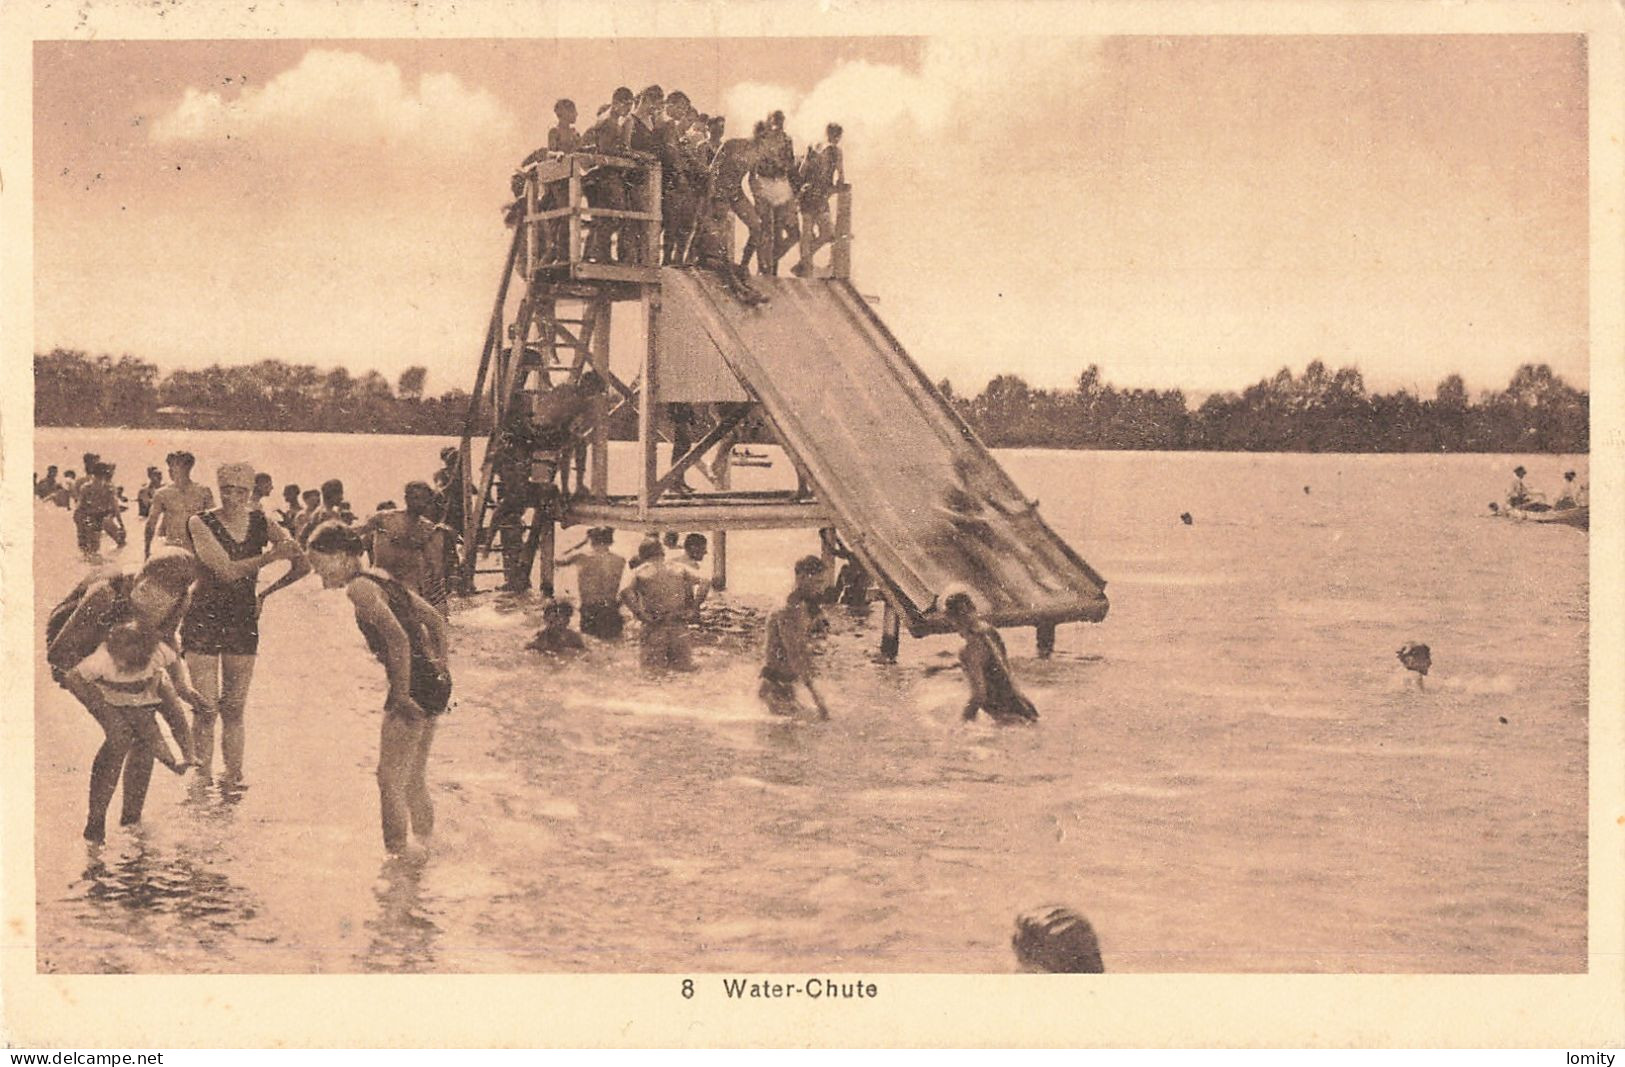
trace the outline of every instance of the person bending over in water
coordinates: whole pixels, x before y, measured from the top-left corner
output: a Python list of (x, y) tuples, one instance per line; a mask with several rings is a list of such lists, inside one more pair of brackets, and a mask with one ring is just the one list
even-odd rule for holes
[(799, 560), (794, 566), (794, 585), (783, 608), (770, 615), (766, 627), (765, 661), (760, 673), (761, 681), (758, 694), (774, 714), (793, 715), (802, 711), (794, 690), (798, 682), (805, 688), (812, 699), (821, 719), (829, 719), (829, 709), (813, 684), (814, 668), (809, 645), (814, 612), (813, 605), (823, 592), (824, 566), (818, 557), (809, 555)]
[(986, 713), (994, 722), (1001, 724), (1032, 722), (1039, 718), (1035, 705), (1015, 687), (1005, 647), (997, 630), (980, 618), (970, 593), (962, 588), (949, 593), (942, 603), (947, 620), (965, 641), (958, 657), (972, 691), (963, 711), (963, 719), (973, 721), (979, 711)]
[(579, 634), (569, 629), (569, 624), (574, 612), (574, 604), (565, 598), (547, 602), (542, 614), (544, 626), (526, 646), (527, 650), (553, 656), (572, 656), (586, 651), (585, 643)]
[[(188, 608), (188, 590), (197, 573), (197, 560), (182, 549), (167, 547), (155, 552), (136, 573), (88, 577), (53, 610), (46, 624), (47, 659), (54, 680), (68, 688), (103, 729), (105, 737), (91, 765), (88, 818), (84, 837), (99, 842), (105, 837), (105, 816), (113, 794), (123, 779), (122, 825), (140, 823), (155, 754), (144, 736), (138, 735), (125, 715), (102, 699), (100, 691), (90, 686), (68, 687), (67, 674), (104, 644), (114, 627), (132, 620), (174, 647), (174, 634)], [(171, 668), (178, 692), (196, 705), (202, 702), (178, 668)]]
[(409, 832), (425, 844), (434, 830), (434, 809), (426, 784), (427, 762), (435, 731), (435, 718), (449, 709), (452, 686), (447, 657), (446, 624), (437, 609), (386, 573), (364, 568), (365, 546), (359, 532), (331, 520), (313, 531), (308, 545), (310, 562), (326, 588), (345, 588), (355, 612), (355, 620), (370, 650), (384, 665), (388, 681), (377, 774), (380, 797), (382, 833), (386, 850), (398, 854), (408, 849)]
[[(64, 685), (87, 705), (97, 697), (113, 712), (122, 715), (134, 738), (148, 747), (158, 761), (179, 775), (193, 764), (192, 740), (185, 710), (169, 672), (180, 663), (175, 650), (133, 619), (111, 628), (103, 646), (65, 674)], [(166, 743), (156, 723), (155, 714), (162, 713), (181, 751), (179, 759)], [(202, 704), (201, 696), (187, 686), (189, 698), (194, 704)]]

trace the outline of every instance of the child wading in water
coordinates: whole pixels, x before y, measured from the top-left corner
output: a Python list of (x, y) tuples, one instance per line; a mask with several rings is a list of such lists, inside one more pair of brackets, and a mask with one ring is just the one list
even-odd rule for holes
[(821, 719), (829, 719), (828, 708), (811, 681), (814, 671), (809, 643), (814, 604), (822, 592), (824, 568), (821, 560), (815, 556), (805, 556), (794, 567), (795, 582), (784, 607), (770, 616), (767, 623), (765, 658), (758, 695), (774, 714), (793, 715), (802, 710), (797, 699), (795, 687), (798, 682), (809, 692)]
[[(103, 646), (69, 671), (63, 684), (88, 704), (86, 686), (94, 689), (96, 697), (123, 716), (135, 737), (145, 743), (160, 762), (179, 775), (194, 763), (192, 739), (180, 693), (184, 693), (191, 704), (202, 705), (202, 696), (192, 689), (174, 650), (136, 622), (130, 621), (112, 627)], [(162, 713), (182, 752), (179, 759), (164, 740), (154, 714)], [(181, 671), (179, 687), (169, 672)]]
[(1036, 706), (1015, 687), (1006, 650), (998, 631), (980, 618), (970, 592), (956, 588), (944, 598), (943, 609), (947, 620), (965, 641), (958, 657), (972, 692), (963, 709), (963, 720), (973, 721), (980, 710), (997, 723), (1002, 725), (1035, 722), (1039, 717)]
[(544, 628), (536, 634), (526, 649), (544, 654), (569, 656), (585, 652), (586, 647), (581, 635), (568, 628), (575, 609), (573, 603), (566, 599), (552, 600), (544, 607), (542, 615)]

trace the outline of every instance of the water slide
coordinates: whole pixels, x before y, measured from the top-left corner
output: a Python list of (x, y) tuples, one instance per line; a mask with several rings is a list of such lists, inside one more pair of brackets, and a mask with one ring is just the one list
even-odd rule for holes
[(1102, 619), (1108, 610), (1103, 579), (1058, 537), (849, 283), (841, 280), (752, 277), (751, 283), (771, 297), (770, 303), (750, 308), (729, 294), (709, 272), (667, 269), (661, 272), (661, 329), (690, 345), (704, 338), (749, 393), (761, 403), (786, 449), (811, 479), (821, 501), (837, 515), (841, 536), (866, 565), (914, 634), (941, 629), (937, 599), (951, 585), (969, 586), (984, 616), (998, 627)]

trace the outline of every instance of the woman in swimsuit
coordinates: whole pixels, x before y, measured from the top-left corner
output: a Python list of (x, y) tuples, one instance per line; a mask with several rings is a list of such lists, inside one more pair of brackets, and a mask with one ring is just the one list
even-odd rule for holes
[(949, 593), (942, 602), (946, 619), (966, 641), (958, 657), (972, 691), (962, 713), (966, 721), (974, 720), (978, 711), (986, 713), (995, 723), (1007, 724), (1037, 721), (1038, 713), (1034, 705), (1015, 687), (1006, 651), (998, 631), (980, 618), (970, 593), (962, 588)]
[[(46, 626), (47, 656), (54, 680), (64, 685), (69, 671), (100, 647), (114, 627), (133, 620), (159, 639), (174, 644), (176, 630), (187, 608), (187, 592), (197, 572), (196, 560), (181, 548), (160, 548), (147, 559), (138, 573), (89, 578), (54, 611)], [(105, 833), (105, 817), (113, 794), (123, 778), (122, 825), (139, 824), (156, 754), (119, 711), (96, 699), (92, 691), (71, 689), (104, 731), (104, 740), (91, 765), (88, 817), (84, 837), (101, 842)]]
[[(228, 786), (241, 787), (245, 740), (244, 715), (257, 652), (260, 614), (266, 597), (309, 573), (310, 567), (287, 532), (251, 506), (255, 473), (250, 463), (227, 463), (217, 470), (221, 506), (190, 517), (188, 528), (201, 568), (191, 607), (182, 626), (182, 649), (198, 690), (216, 707), (222, 723), (221, 746)], [(207, 779), (212, 771), (215, 714), (198, 712), (193, 727), (200, 778)], [(260, 569), (279, 560), (290, 560), (289, 572), (260, 593), (255, 580)]]
[(386, 573), (364, 566), (365, 545), (358, 531), (330, 521), (313, 532), (308, 545), (310, 562), (326, 588), (346, 588), (360, 630), (370, 649), (386, 668), (388, 690), (381, 729), (378, 776), (383, 837), (387, 851), (398, 854), (407, 850), (408, 830), (424, 844), (433, 831), (434, 810), (426, 784), (426, 766), (435, 731), (435, 718), (448, 709), (452, 683), (447, 665), (446, 628), (441, 614), (429, 603)]

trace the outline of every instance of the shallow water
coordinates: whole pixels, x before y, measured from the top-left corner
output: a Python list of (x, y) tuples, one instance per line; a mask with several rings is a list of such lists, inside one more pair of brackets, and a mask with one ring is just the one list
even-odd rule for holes
[[(78, 838), (97, 726), (41, 672), (36, 674), (38, 966), (53, 972), (733, 971), (1009, 972), (1011, 917), (1040, 903), (1066, 902), (1092, 917), (1109, 971), (1524, 972), (1585, 970), (1587, 534), (1481, 518), (1518, 460), (1548, 485), (1585, 459), (1020, 452), (1000, 456), (1052, 525), (1108, 580), (1112, 611), (1102, 625), (1061, 627), (1056, 658), (1035, 661), (1030, 634), (1007, 632), (1018, 677), (1044, 715), (1033, 730), (958, 724), (963, 685), (956, 672), (926, 673), (952, 655), (953, 639), (905, 640), (900, 666), (872, 665), (879, 618), (837, 617), (822, 660), (831, 724), (773, 720), (755, 701), (756, 621), (788, 587), (788, 562), (816, 546), (810, 530), (733, 536), (726, 635), (698, 650), (694, 676), (641, 678), (630, 642), (559, 668), (519, 649), (538, 624), (534, 603), (480, 596), (453, 615), (458, 707), (442, 722), (430, 768), (440, 830), (425, 863), (386, 862), (379, 839), (374, 769), (383, 683), (341, 596), (306, 582), (270, 600), (249, 713), (248, 792), (230, 803), (157, 769), (143, 826), (92, 848)], [(434, 439), (185, 433), (205, 476), (220, 461), (250, 456), (281, 483), (343, 475), (362, 512), (436, 466)], [(116, 462), (127, 488), (174, 443), (137, 431), (40, 430), (35, 463), (74, 467), (87, 447)], [(36, 605), (42, 614), (82, 573), (66, 512), (41, 506), (36, 531)], [(1393, 651), (1408, 639), (1430, 643), (1435, 663), (1424, 693), (1406, 687)], [(738, 473), (751, 486), (784, 477), (782, 464)]]

